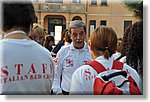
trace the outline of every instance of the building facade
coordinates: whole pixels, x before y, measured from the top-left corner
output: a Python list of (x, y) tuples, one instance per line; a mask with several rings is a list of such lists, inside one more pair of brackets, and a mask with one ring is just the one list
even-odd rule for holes
[(70, 22), (70, 21), (77, 20), (81, 20), (85, 22), (86, 23), (87, 33), (87, 40), (89, 37), (91, 32), (97, 27), (101, 25), (104, 25), (112, 27), (116, 32), (118, 37), (118, 38), (122, 38), (123, 36), (124, 31), (128, 25), (133, 23), (137, 21), (139, 19), (137, 19), (133, 16), (133, 12), (129, 11), (128, 8), (125, 7), (123, 0), (33, 0), (34, 8), (35, 6), (36, 15), (38, 18), (38, 22), (43, 28), (47, 30), (49, 34), (53, 34), (54, 35), (56, 40), (60, 40), (61, 36), (61, 31), (62, 31), (67, 28)]

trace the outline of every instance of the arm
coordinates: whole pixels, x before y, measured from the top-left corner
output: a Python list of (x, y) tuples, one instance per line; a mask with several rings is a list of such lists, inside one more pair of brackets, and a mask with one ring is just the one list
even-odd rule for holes
[(64, 42), (63, 41), (59, 41), (58, 43), (52, 51), (53, 53), (57, 54), (57, 53), (64, 44)]
[(55, 62), (54, 76), (54, 80), (52, 85), (52, 89), (54, 94), (61, 94), (62, 92), (61, 86), (61, 82), (60, 78), (62, 73), (61, 74), (62, 70), (62, 64), (61, 66), (62, 57), (60, 56), (62, 56), (61, 52), (63, 51), (59, 51), (56, 57)]
[(139, 75), (136, 70), (126, 64), (124, 64), (124, 68), (128, 68), (125, 70), (128, 70), (130, 75), (131, 75), (131, 76), (135, 81), (137, 83), (138, 87), (139, 88), (141, 93), (143, 93), (143, 84), (141, 79)]
[(82, 76), (82, 74), (80, 73), (82, 73), (79, 67), (73, 74), (72, 77), (71, 83), (70, 90), (69, 94), (75, 95), (79, 95), (84, 94), (84, 81), (83, 83), (84, 76)]

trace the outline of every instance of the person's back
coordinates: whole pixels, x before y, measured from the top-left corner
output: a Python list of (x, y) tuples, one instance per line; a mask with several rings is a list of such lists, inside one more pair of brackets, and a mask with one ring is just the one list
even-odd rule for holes
[(0, 57), (1, 63), (0, 61), (1, 75), (1, 88), (0, 93), (3, 94), (50, 94), (51, 87), (53, 79), (53, 72), (54, 64), (51, 56), (49, 53), (49, 51), (37, 43), (27, 37), (28, 34), (31, 26), (34, 20), (35, 14), (33, 6), (30, 2), (4, 2), (3, 5), (3, 20), (4, 22), (2, 28), (5, 33), (4, 37), (5, 38), (0, 41), (0, 49), (1, 49), (0, 53)]
[(3, 52), (1, 56), (4, 56), (2, 60), (4, 62), (0, 64), (2, 69), (2, 81), (1, 81), (3, 85), (2, 87), (3, 91), (2, 94), (50, 94), (52, 80), (53, 74), (52, 72), (54, 67), (52, 59), (49, 52), (41, 46), (40, 46), (35, 42), (30, 40), (24, 39), (25, 40), (12, 39), (8, 41), (6, 40), (8, 39), (2, 39), (4, 40), (0, 41), (0, 45), (3, 45), (1, 48)]

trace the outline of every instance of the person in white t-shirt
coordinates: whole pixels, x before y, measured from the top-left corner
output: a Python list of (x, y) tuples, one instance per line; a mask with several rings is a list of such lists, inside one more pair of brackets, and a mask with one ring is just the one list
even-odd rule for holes
[(86, 35), (86, 28), (85, 23), (81, 22), (83, 21), (76, 20), (71, 22), (70, 21), (69, 29), (68, 29), (71, 36), (72, 42), (71, 44), (65, 47), (62, 47), (57, 54), (56, 59), (56, 66), (55, 70), (54, 81), (52, 87), (52, 91), (53, 89), (54, 94), (61, 94), (68, 95), (69, 93), (71, 81), (72, 74), (73, 74), (75, 70), (87, 62), (92, 60), (89, 50), (90, 52), (89, 47), (85, 41), (84, 42)]
[(1, 70), (0, 85), (0, 93), (5, 95), (12, 94), (51, 94), (51, 89), (54, 73), (54, 63), (52, 57), (47, 49), (41, 46), (41, 45), (34, 41), (28, 38), (28, 35), (30, 31), (30, 27), (31, 27), (34, 21), (35, 17), (35, 13), (34, 8), (31, 2), (18, 2), (20, 1), (14, 2), (10, 2), (6, 1), (8, 2), (3, 2), (2, 6), (3, 14), (2, 12), (3, 22), (2, 29), (4, 32), (3, 38), (0, 42), (0, 66)]
[[(102, 26), (95, 29), (92, 33), (90, 37), (90, 51), (93, 59), (99, 63), (101, 63), (106, 69), (108, 71), (112, 69), (112, 66), (114, 61), (113, 57), (111, 57), (113, 53), (115, 53), (117, 45), (117, 36), (113, 29), (109, 27)], [(70, 89), (70, 94), (73, 95), (86, 95), (88, 94), (93, 95), (94, 93), (94, 92), (93, 88), (95, 79), (97, 75), (98, 74), (96, 70), (89, 65), (84, 65), (79, 68), (73, 73), (72, 78)], [(139, 76), (135, 70), (129, 66), (125, 64), (123, 66), (123, 70), (128, 70), (131, 75), (136, 82), (139, 87), (141, 91), (142, 89), (142, 84), (141, 80)]]

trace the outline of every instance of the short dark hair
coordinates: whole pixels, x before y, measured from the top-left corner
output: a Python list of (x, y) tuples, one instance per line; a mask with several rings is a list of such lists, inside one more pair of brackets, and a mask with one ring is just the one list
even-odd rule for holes
[(26, 31), (24, 32), (28, 33), (30, 29), (30, 25), (32, 25), (35, 20), (35, 16), (36, 18), (34, 8), (31, 2), (27, 1), (22, 2), (16, 1), (18, 2), (14, 1), (16, 2), (6, 1), (8, 2), (3, 2), (2, 5), (2, 16), (3, 14), (2, 19), (3, 23), (2, 26), (2, 30), (5, 31), (9, 30), (13, 28), (19, 28), (21, 30)]

